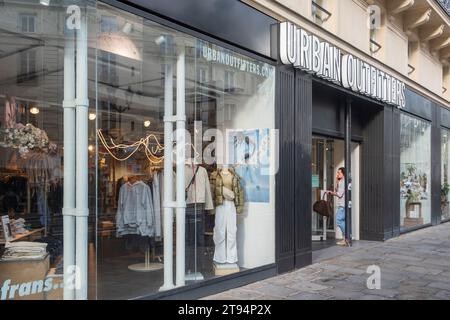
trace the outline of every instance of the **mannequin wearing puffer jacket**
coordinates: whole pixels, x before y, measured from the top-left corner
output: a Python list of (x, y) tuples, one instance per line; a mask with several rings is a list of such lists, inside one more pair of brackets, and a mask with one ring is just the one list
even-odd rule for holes
[(213, 240), (215, 244), (214, 261), (219, 264), (233, 264), (237, 263), (237, 248), (236, 244), (237, 222), (236, 215), (243, 212), (244, 196), (240, 181), (240, 177), (231, 169), (226, 166), (212, 173), (210, 178), (211, 182), (212, 194), (215, 205), (215, 223)]

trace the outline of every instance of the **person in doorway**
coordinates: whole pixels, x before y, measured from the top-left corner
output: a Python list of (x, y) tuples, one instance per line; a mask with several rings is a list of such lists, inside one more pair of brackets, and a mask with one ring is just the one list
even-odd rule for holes
[(329, 194), (336, 197), (337, 199), (336, 223), (338, 227), (339, 227), (341, 231), (344, 239), (336, 243), (339, 245), (344, 246), (349, 246), (350, 241), (346, 238), (345, 227), (345, 195), (345, 168), (342, 167), (337, 170), (336, 178), (335, 191), (328, 191)]

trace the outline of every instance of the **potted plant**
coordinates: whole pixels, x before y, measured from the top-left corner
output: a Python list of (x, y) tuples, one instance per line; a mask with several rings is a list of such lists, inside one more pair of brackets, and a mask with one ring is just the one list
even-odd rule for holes
[[(426, 194), (427, 178), (427, 174), (419, 172), (414, 164), (411, 164), (406, 167), (406, 170), (401, 173), (401, 195), (406, 201), (405, 206), (406, 212), (406, 216), (404, 222), (405, 227), (411, 227), (417, 225), (423, 224), (422, 211), (422, 205), (421, 200), (428, 198)], [(412, 213), (416, 213), (412, 217)]]

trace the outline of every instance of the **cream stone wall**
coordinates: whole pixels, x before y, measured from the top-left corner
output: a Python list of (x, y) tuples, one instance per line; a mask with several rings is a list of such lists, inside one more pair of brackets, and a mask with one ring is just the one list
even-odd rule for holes
[(413, 42), (415, 43), (410, 43), (411, 51), (409, 59), (409, 63), (415, 68), (415, 71), (410, 74), (410, 78), (421, 84), (425, 87), (437, 94), (442, 94), (443, 80), (443, 69), (442, 65), (438, 59), (432, 56), (429, 52), (428, 48), (419, 44), (418, 42)]
[(337, 22), (338, 28), (335, 30), (337, 35), (344, 40), (368, 54), (369, 54), (369, 40), (370, 32), (368, 25), (367, 4), (364, 4), (363, 1), (355, 0), (333, 0), (337, 8), (335, 11), (337, 14), (338, 24)]
[(289, 0), (277, 0), (278, 3), (301, 15), (310, 19), (311, 19), (311, 1), (307, 1)]

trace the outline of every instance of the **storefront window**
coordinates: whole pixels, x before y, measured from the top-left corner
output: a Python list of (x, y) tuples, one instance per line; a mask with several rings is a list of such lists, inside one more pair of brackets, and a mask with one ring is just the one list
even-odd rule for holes
[[(78, 1), (69, 5), (53, 2), (48, 6), (34, 0), (18, 1), (5, 1), (0, 12), (0, 161), (0, 299), (86, 299), (122, 299), (135, 298), (274, 263), (275, 259), (275, 146), (274, 121), (275, 67), (96, 1)], [(80, 286), (73, 289), (64, 286), (64, 269), (73, 265), (63, 262), (67, 255), (77, 268), (81, 260)], [(87, 226), (79, 222), (87, 210), (89, 214)], [(87, 167), (77, 167), (81, 159), (87, 159)], [(73, 217), (73, 224), (63, 224), (68, 216)], [(65, 230), (75, 232), (72, 238)]]
[(441, 132), (441, 198), (441, 217), (442, 221), (450, 219), (449, 197), (450, 185), (450, 166), (449, 168), (450, 160), (450, 148), (449, 144), (450, 140), (450, 130), (446, 129), (442, 129)]
[[(98, 13), (109, 27), (113, 21), (117, 28), (101, 27), (98, 36), (98, 74), (102, 81), (98, 83), (97, 131), (91, 143), (98, 146), (98, 185), (97, 210), (98, 214), (97, 259), (98, 299), (132, 298), (170, 289), (172, 285), (189, 284), (258, 267), (275, 262), (275, 219), (274, 176), (270, 175), (273, 139), (271, 135), (274, 128), (274, 67), (226, 49), (172, 30), (105, 5), (98, 5)], [(175, 201), (178, 165), (169, 163), (173, 186), (167, 189), (164, 169), (165, 157), (164, 120), (168, 110), (176, 114), (181, 102), (184, 106), (186, 115), (186, 134), (183, 190), (187, 204), (184, 225), (179, 225), (178, 209), (173, 209), (174, 219), (173, 225), (167, 225), (168, 213), (164, 207), (164, 192), (171, 189), (170, 200)], [(167, 229), (172, 226), (173, 247), (168, 248)], [(167, 261), (174, 264), (167, 276)], [(175, 155), (177, 145), (171, 147)], [(185, 260), (181, 274), (179, 267)], [(183, 227), (184, 236), (178, 237)]]
[[(69, 144), (64, 145), (64, 118), (65, 48), (68, 35), (66, 24), (68, 6), (52, 0), (49, 6), (34, 0), (15, 1), (2, 1), (0, 13), (0, 37), (2, 44), (0, 48), (0, 256), (0, 299), (44, 299), (48, 300), (63, 299), (63, 262), (64, 234), (63, 228), (64, 184), (64, 150)], [(93, 245), (95, 225), (95, 202), (91, 201), (89, 231), (90, 245), (85, 248), (86, 254), (91, 248), (90, 261), (95, 261), (95, 249)], [(76, 1), (70, 4), (76, 5), (92, 21), (95, 3), (86, 1)], [(87, 93), (91, 110), (95, 111), (95, 86)], [(95, 48), (90, 46), (88, 55), (91, 62), (89, 71), (94, 71)], [(95, 266), (90, 264), (89, 278), (95, 274)], [(94, 79), (95, 71), (81, 77)], [(91, 183), (89, 192), (95, 194), (95, 187)], [(89, 297), (95, 297), (95, 291), (90, 290)]]
[(430, 178), (430, 165), (431, 157), (430, 153), (431, 137), (431, 124), (425, 121), (405, 114), (401, 114), (400, 147), (400, 167), (401, 215), (400, 224), (402, 229), (407, 229), (426, 224), (431, 223)]

